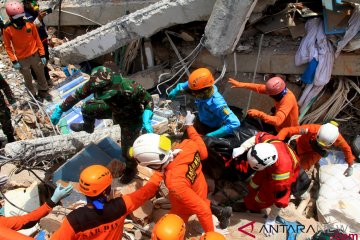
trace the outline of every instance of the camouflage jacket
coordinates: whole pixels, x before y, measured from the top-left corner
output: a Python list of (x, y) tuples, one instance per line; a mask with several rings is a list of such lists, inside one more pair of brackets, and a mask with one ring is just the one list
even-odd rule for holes
[[(10, 104), (15, 103), (15, 99), (13, 93), (10, 88), (8, 84), (1, 74), (0, 75), (0, 90), (1, 88), (2, 92), (0, 92), (0, 101), (2, 101), (4, 102), (4, 97), (3, 93), (4, 93)], [(6, 103), (2, 103), (4, 104)]]
[(78, 89), (62, 103), (61, 108), (64, 112), (70, 109), (81, 100), (94, 93), (94, 98), (104, 100), (115, 114), (121, 114), (125, 117), (131, 117), (140, 116), (145, 108), (146, 109), (153, 110), (153, 101), (151, 96), (138, 82), (124, 78), (120, 75), (110, 71), (109, 69), (103, 68), (99, 68), (96, 72), (92, 74), (89, 81), (80, 88)]

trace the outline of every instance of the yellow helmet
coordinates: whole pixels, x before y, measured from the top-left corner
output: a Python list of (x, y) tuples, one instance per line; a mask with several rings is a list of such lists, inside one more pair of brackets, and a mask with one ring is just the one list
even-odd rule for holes
[(161, 218), (156, 224), (153, 231), (151, 240), (184, 240), (185, 238), (185, 234), (186, 230), (184, 221), (178, 216), (174, 214), (167, 214)]
[(222, 234), (215, 232), (208, 232), (204, 234), (200, 239), (201, 240), (226, 240), (226, 239)]

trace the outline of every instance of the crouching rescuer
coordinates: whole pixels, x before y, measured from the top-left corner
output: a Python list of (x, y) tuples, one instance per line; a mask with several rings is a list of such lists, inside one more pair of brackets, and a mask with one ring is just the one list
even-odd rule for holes
[(214, 227), (212, 219), (212, 211), (218, 218), (220, 222), (220, 227), (225, 228), (228, 226), (230, 217), (232, 212), (230, 207), (224, 208), (217, 206), (210, 206), (210, 202), (207, 198), (208, 187), (202, 169), (201, 161), (207, 159), (208, 153), (205, 144), (202, 139), (193, 126), (195, 115), (188, 112), (185, 120), (186, 130), (189, 137), (177, 145), (172, 147), (171, 140), (164, 135), (152, 134), (145, 134), (139, 137), (134, 143), (130, 153), (137, 160), (139, 164), (164, 173), (166, 186), (169, 190), (169, 199), (171, 203), (171, 209), (169, 213), (179, 215), (185, 223), (192, 214), (196, 214), (205, 232), (214, 231)]

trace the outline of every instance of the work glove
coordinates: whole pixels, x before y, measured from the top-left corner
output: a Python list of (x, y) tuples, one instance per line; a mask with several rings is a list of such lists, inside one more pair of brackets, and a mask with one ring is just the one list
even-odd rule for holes
[(171, 100), (175, 99), (175, 98), (179, 93), (182, 89), (181, 84), (177, 84), (177, 85), (173, 90), (172, 89), (168, 95), (168, 98)]
[(185, 122), (184, 125), (186, 126), (190, 126), (194, 124), (195, 115), (193, 114), (189, 111), (187, 111), (187, 114), (185, 118)]
[(13, 64), (13, 68), (17, 70), (20, 70), (21, 68), (21, 66), (19, 62), (16, 62)]
[(261, 111), (254, 109), (250, 109), (247, 111), (247, 115), (254, 118), (261, 118), (263, 114)]
[(147, 109), (145, 109), (142, 116), (143, 124), (143, 129), (145, 129), (147, 133), (153, 133), (154, 131), (151, 124), (151, 119), (153, 115), (153, 112), (151, 110)]
[(4, 175), (0, 175), (0, 188), (5, 185), (6, 185), (6, 184), (8, 180), (8, 176)]
[(275, 219), (272, 219), (268, 217), (265, 221), (264, 228), (265, 228), (264, 230), (264, 234), (266, 237), (270, 237), (270, 236), (274, 235), (275, 231), (274, 233)]
[(63, 199), (70, 195), (73, 189), (73, 187), (70, 183), (67, 187), (63, 188), (61, 184), (57, 184), (57, 188), (56, 188), (54, 193), (51, 198), (51, 201), (55, 203), (56, 204)]
[(226, 126), (224, 126), (220, 128), (219, 129), (214, 131), (207, 134), (205, 135), (208, 136), (220, 138), (225, 136), (229, 134), (227, 131), (227, 130)]
[(353, 167), (351, 166), (347, 166), (349, 167), (345, 170), (344, 174), (346, 177), (350, 177), (353, 173)]
[(50, 121), (51, 119), (52, 124), (57, 125), (60, 120), (61, 117), (63, 113), (63, 111), (60, 106), (61, 105), (57, 105), (54, 111), (51, 116)]
[(235, 80), (236, 79), (229, 78), (228, 83), (232, 84), (231, 88), (243, 88), (247, 86), (247, 83), (240, 82)]
[(47, 61), (45, 57), (41, 57), (41, 61), (43, 65), (46, 65), (46, 61)]
[(236, 158), (241, 155), (247, 150), (245, 149), (241, 146), (237, 148), (235, 148), (233, 149), (232, 156), (233, 159)]

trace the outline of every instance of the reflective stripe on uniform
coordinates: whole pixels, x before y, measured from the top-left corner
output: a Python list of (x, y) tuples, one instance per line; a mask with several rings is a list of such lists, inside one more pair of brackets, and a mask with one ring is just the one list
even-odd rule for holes
[(293, 166), (294, 170), (297, 166), (299, 162), (298, 161), (297, 155), (294, 153), (293, 149), (291, 149), (288, 145), (287, 147), (290, 153), (294, 164)]
[(290, 172), (285, 172), (287, 173), (277, 174), (272, 174), (273, 181), (274, 180), (278, 181), (282, 180), (285, 180), (289, 178), (290, 176)]
[(255, 197), (255, 201), (259, 203), (266, 203), (262, 201), (261, 201), (258, 196), (258, 192)]
[(256, 184), (251, 180), (253, 179), (251, 179), (249, 184), (252, 188), (256, 189), (260, 186)]

